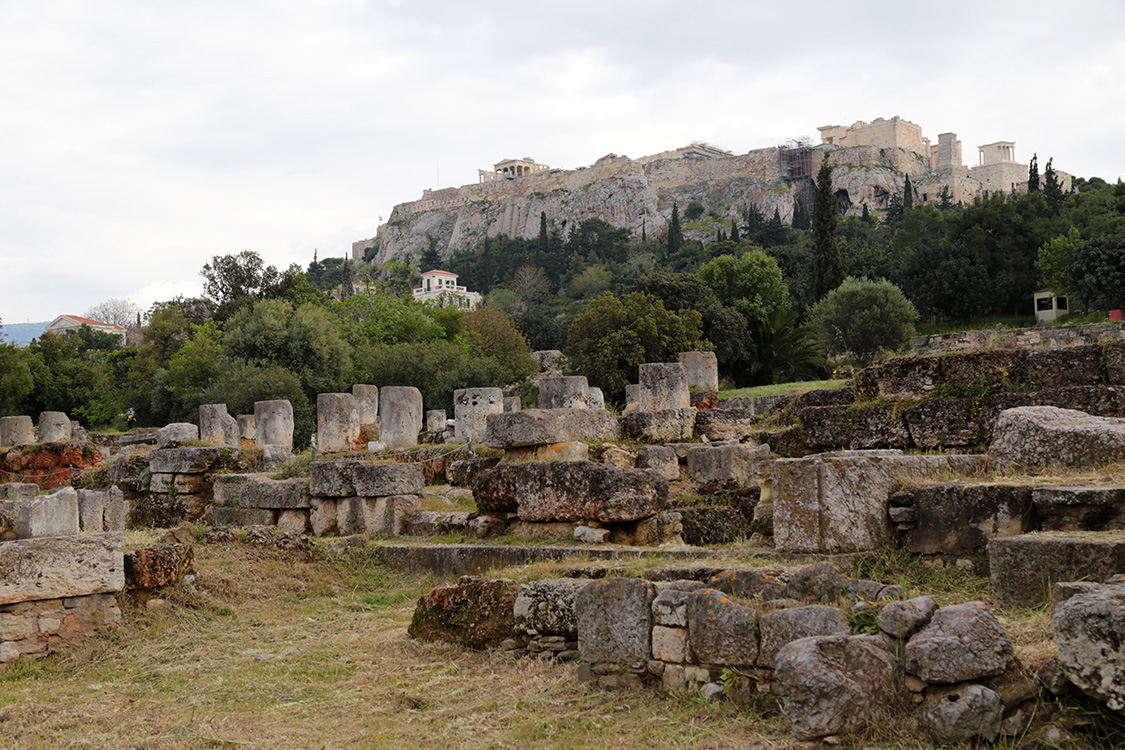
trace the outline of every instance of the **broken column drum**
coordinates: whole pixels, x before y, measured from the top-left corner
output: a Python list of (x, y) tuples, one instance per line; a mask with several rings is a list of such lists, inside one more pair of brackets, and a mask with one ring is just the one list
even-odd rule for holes
[(340, 452), (357, 449), (360, 437), (360, 419), (355, 397), (349, 393), (320, 393), (317, 398), (317, 447), (319, 452)]
[(379, 409), (380, 440), (387, 447), (410, 447), (418, 444), (418, 437), (423, 425), (423, 400), (420, 391), (416, 387), (400, 386), (388, 386), (381, 389)]
[(459, 441), (471, 440), (480, 443), (485, 439), (487, 417), (491, 414), (499, 414), (504, 412), (503, 404), (504, 400), (502, 389), (497, 388), (471, 388), (454, 390), (455, 437)]
[(256, 441), (258, 446), (279, 445), (290, 451), (293, 447), (293, 435), (294, 423), (292, 406), (288, 400), (272, 400), (255, 402)]

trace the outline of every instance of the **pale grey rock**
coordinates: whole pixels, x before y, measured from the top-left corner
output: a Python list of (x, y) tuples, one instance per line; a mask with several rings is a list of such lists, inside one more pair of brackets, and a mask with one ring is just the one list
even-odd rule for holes
[(576, 409), (532, 409), (487, 416), (485, 444), (493, 448), (512, 448), (594, 440), (618, 440), (621, 436), (621, 428), (616, 418), (606, 410)]
[(395, 537), (402, 536), (405, 532), (409, 515), (415, 511), (420, 506), (420, 499), (418, 495), (411, 494), (407, 495), (394, 495), (373, 499), (365, 497), (364, 510), (364, 530), (369, 534), (386, 537)]
[(160, 428), (157, 433), (157, 443), (160, 448), (173, 448), (199, 440), (199, 431), (196, 425), (189, 423), (173, 423)]
[(149, 455), (149, 469), (154, 474), (202, 474), (211, 470), (223, 455), (225, 449), (213, 447), (169, 447), (152, 451)]
[(358, 449), (359, 445), (361, 425), (355, 397), (350, 393), (320, 393), (317, 397), (317, 449), (319, 453), (337, 453)]
[(600, 528), (593, 528), (583, 525), (575, 527), (573, 534), (576, 541), (584, 543), (603, 543), (608, 541), (611, 533), (610, 529)]
[(651, 658), (652, 602), (656, 595), (656, 589), (650, 582), (631, 578), (607, 578), (588, 583), (575, 594), (575, 613), (581, 662), (589, 663), (607, 662), (614, 663), (645, 663)]
[(353, 496), (357, 494), (353, 480), (352, 469), (358, 463), (353, 461), (312, 461), (309, 465), (309, 491), (312, 496), (319, 497), (334, 497), (338, 498)]
[(361, 425), (368, 426), (374, 425), (378, 422), (379, 391), (377, 386), (366, 384), (354, 384), (352, 388), (352, 395), (354, 396), (359, 420)]
[(338, 512), (337, 501), (321, 498), (312, 498), (309, 514), (310, 529), (315, 536), (324, 536), (336, 532), (338, 521)]
[(408, 386), (386, 386), (381, 391), (379, 409), (380, 440), (387, 448), (408, 447), (418, 445), (418, 436), (423, 426), (423, 402), (421, 393), (417, 388)]
[(719, 375), (717, 358), (715, 352), (694, 352), (683, 352), (678, 355), (679, 362), (684, 367), (687, 384), (690, 390), (707, 391), (719, 391)]
[(707, 664), (752, 665), (757, 661), (758, 649), (756, 634), (757, 624), (756, 611), (736, 603), (724, 592), (713, 590), (692, 592), (686, 607), (689, 639), (692, 650), (699, 662)]
[(640, 442), (660, 444), (669, 443), (693, 439), (697, 409), (690, 407), (662, 410), (638, 410), (627, 413), (623, 419), (624, 433)]
[(22, 540), (43, 537), (62, 537), (79, 534), (80, 528), (78, 494), (72, 487), (63, 487), (48, 494), (31, 499), (21, 506), (15, 524), (15, 531)]
[(42, 443), (71, 441), (73, 428), (71, 421), (64, 412), (46, 411), (39, 415), (37, 434), (37, 442)]
[(100, 490), (77, 490), (79, 521), (80, 531), (99, 533), (105, 531), (105, 511), (108, 492)]
[(296, 459), (292, 451), (283, 445), (266, 445), (262, 447), (263, 453), (263, 467), (266, 472), (276, 472), (295, 461)]
[(352, 484), (357, 495), (365, 497), (379, 497), (395, 495), (418, 494), (422, 492), (425, 486), (424, 474), (421, 463), (400, 463), (380, 464), (358, 463), (350, 465)]
[(240, 431), (237, 420), (228, 413), (226, 404), (208, 404), (199, 406), (199, 432), (201, 442), (211, 446), (236, 448), (240, 446)]
[(816, 636), (846, 636), (850, 634), (851, 627), (845, 612), (839, 608), (822, 605), (809, 605), (774, 610), (763, 613), (759, 619), (760, 639), (760, 648), (757, 662), (760, 666), (773, 668), (779, 651), (788, 643), (801, 638)]
[(978, 684), (965, 684), (935, 691), (928, 696), (921, 713), (921, 725), (930, 732), (939, 743), (949, 744), (965, 741), (982, 740), (993, 743), (999, 736), (1004, 705), (999, 694)]
[(759, 472), (770, 460), (770, 450), (768, 445), (749, 445), (740, 443), (698, 447), (688, 451), (687, 462), (689, 478), (695, 491), (704, 494), (712, 494), (719, 491), (740, 489), (750, 486), (756, 486)]
[(412, 514), (407, 521), (406, 534), (410, 536), (434, 536), (452, 533), (467, 532), (471, 513), (467, 511), (419, 511)]
[(281, 446), (289, 451), (293, 451), (293, 442), (294, 420), (292, 406), (288, 400), (268, 400), (254, 403), (254, 413), (256, 429), (256, 442), (259, 447), (274, 445)]
[(605, 401), (604, 394), (601, 388), (590, 386), (587, 391), (587, 408), (594, 409), (605, 409)]
[(446, 429), (446, 410), (440, 409), (438, 410), (427, 410), (425, 414), (425, 428), (427, 432), (440, 432)]
[(34, 424), (30, 416), (24, 415), (20, 416), (10, 416), (0, 417), (0, 447), (29, 445), (36, 442), (36, 432)]
[(517, 395), (512, 397), (505, 397), (503, 401), (503, 411), (506, 413), (521, 411), (521, 399)]
[(997, 467), (1017, 466), (1059, 465), (1070, 467), (1092, 466), (1125, 459), (1125, 419), (1093, 416), (1080, 411), (1049, 406), (1032, 406), (1005, 410), (1000, 413), (993, 430), (993, 438), (988, 450), (988, 455)]
[(984, 603), (975, 601), (938, 609), (933, 615), (929, 624), (907, 642), (904, 657), (906, 671), (931, 684), (952, 684), (980, 679), (1002, 673), (1013, 659), (1013, 646), (1003, 627)]
[(336, 501), (337, 515), (337, 531), (339, 535), (344, 536), (365, 532), (366, 527), (367, 509), (365, 499), (358, 497), (341, 498)]
[(877, 624), (882, 632), (893, 638), (908, 639), (928, 624), (937, 608), (937, 604), (931, 596), (923, 596), (904, 601), (892, 601), (885, 604), (877, 617)]
[(669, 481), (677, 481), (680, 476), (679, 462), (674, 449), (667, 446), (657, 445), (638, 446), (636, 467), (654, 471)]
[(1125, 601), (1125, 585), (1117, 583), (1101, 586), (1096, 590), (1075, 595), (1055, 607), (1052, 623), (1058, 645), (1059, 662), (1066, 677), (1083, 692), (1106, 703), (1111, 710), (1125, 714)]
[(282, 530), (300, 534), (303, 534), (310, 530), (309, 511), (301, 509), (285, 509), (279, 511), (278, 515), (277, 524), (278, 528)]
[(590, 582), (586, 579), (561, 578), (557, 579), (542, 579), (521, 585), (514, 606), (514, 616), (516, 629), (522, 632), (550, 636), (562, 636), (570, 640), (578, 639), (578, 627), (575, 608), (575, 599), (578, 591)]
[(239, 436), (240, 440), (245, 440), (251, 442), (256, 443), (256, 437), (257, 433), (255, 416), (252, 414), (247, 415), (237, 415), (236, 419), (238, 426)]
[(223, 506), (237, 506), (241, 505), (243, 495), (251, 479), (257, 475), (243, 474), (216, 474), (212, 486), (213, 504)]
[(116, 593), (124, 587), (124, 568), (121, 532), (107, 532), (99, 534), (87, 534), (64, 537), (32, 538), (0, 543), (0, 605), (29, 601), (72, 597), (100, 593)]
[(240, 494), (239, 499), (240, 507), (284, 510), (297, 509), (306, 509), (311, 507), (311, 499), (309, 493), (309, 480), (304, 478), (294, 478), (278, 480), (258, 475), (251, 475)]
[(586, 376), (559, 376), (557, 377), (541, 377), (537, 380), (539, 387), (539, 405), (541, 409), (588, 409), (588, 385)]
[(673, 363), (648, 363), (639, 365), (639, 383), (640, 387), (639, 404), (639, 411), (660, 411), (672, 409), (682, 409), (690, 407), (690, 393), (685, 368), (680, 362)]

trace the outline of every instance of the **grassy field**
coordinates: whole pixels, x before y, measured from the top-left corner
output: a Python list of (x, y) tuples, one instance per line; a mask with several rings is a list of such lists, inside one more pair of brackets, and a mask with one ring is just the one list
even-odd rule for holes
[(850, 381), (844, 380), (822, 380), (820, 381), (806, 381), (766, 385), (746, 388), (720, 391), (719, 396), (722, 399), (738, 397), (762, 397), (782, 395), (794, 392), (801, 392), (810, 390), (842, 388)]

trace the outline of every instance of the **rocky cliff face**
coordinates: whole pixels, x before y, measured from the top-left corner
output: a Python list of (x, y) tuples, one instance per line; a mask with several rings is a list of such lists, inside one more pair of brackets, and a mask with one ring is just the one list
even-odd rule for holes
[(845, 149), (818, 147), (811, 150), (800, 170), (806, 176), (791, 177), (778, 148), (762, 149), (737, 156), (698, 159), (678, 158), (639, 160), (609, 155), (587, 168), (548, 171), (521, 178), (425, 192), (421, 200), (397, 205), (374, 239), (354, 243), (352, 252), (359, 258), (368, 247), (379, 246), (374, 260), (380, 263), (412, 254), (416, 256), (435, 243), (442, 256), (499, 235), (529, 239), (538, 236), (541, 212), (546, 214), (549, 228), (564, 235), (586, 219), (598, 218), (616, 226), (630, 229), (639, 239), (643, 229), (651, 238), (665, 232), (675, 202), (683, 208), (692, 200), (701, 200), (707, 210), (727, 220), (741, 216), (743, 208), (754, 203), (769, 218), (777, 209), (784, 221), (791, 221), (795, 200), (811, 206), (811, 179), (827, 154), (838, 167), (833, 174), (833, 188), (847, 213), (860, 213), (865, 202), (871, 211), (886, 208), (891, 195), (902, 192), (905, 172), (918, 173), (922, 168), (909, 152), (863, 147)]

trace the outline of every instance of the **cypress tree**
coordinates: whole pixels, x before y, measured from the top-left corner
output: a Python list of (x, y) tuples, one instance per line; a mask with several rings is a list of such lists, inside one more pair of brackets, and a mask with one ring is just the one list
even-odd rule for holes
[(904, 213), (913, 207), (913, 190), (908, 173), (905, 178), (904, 193), (902, 203)]
[(1028, 192), (1040, 191), (1040, 178), (1036, 152), (1032, 158), (1029, 165), (1028, 182)]
[(814, 255), (812, 265), (812, 299), (818, 301), (843, 282), (844, 274), (835, 235), (838, 221), (838, 202), (832, 190), (831, 178), (832, 168), (826, 158), (815, 180), (814, 228), (815, 236)]
[(541, 210), (539, 235), (538, 240), (538, 248), (543, 257), (546, 257), (549, 247), (549, 241), (547, 227), (547, 222), (545, 212)]
[(1064, 199), (1064, 195), (1053, 166), (1053, 156), (1047, 163), (1044, 172), (1044, 181), (1043, 192), (1047, 202), (1049, 209), (1053, 215), (1057, 215), (1061, 208)]
[(667, 243), (667, 249), (670, 254), (678, 252), (682, 246), (683, 242), (683, 237), (677, 204), (674, 201), (672, 214), (668, 232)]
[(736, 221), (732, 217), (731, 222), (731, 227), (729, 239), (733, 242), (736, 243), (740, 242), (741, 236), (740, 238), (739, 228)]

